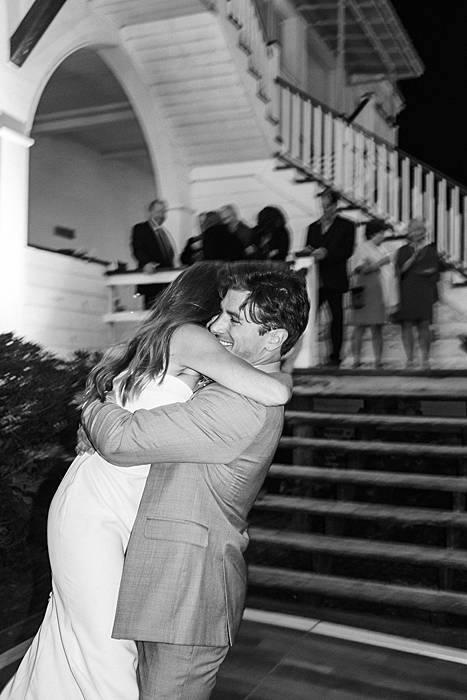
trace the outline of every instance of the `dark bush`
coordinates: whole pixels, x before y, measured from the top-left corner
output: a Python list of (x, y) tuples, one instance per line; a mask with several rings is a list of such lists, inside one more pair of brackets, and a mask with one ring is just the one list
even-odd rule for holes
[(32, 537), (38, 547), (45, 549), (45, 518), (50, 500), (61, 477), (74, 455), (80, 400), (87, 374), (98, 358), (97, 354), (79, 351), (69, 360), (60, 359), (38, 346), (7, 333), (0, 336), (0, 488), (2, 496), (0, 500), (0, 566), (16, 567), (25, 565), (25, 548)]

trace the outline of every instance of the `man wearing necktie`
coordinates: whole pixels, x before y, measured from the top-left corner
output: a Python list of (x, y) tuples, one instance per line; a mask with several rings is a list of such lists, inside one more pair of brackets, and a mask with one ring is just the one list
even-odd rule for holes
[[(148, 209), (149, 215), (147, 221), (138, 223), (133, 227), (131, 241), (133, 255), (137, 261), (139, 270), (149, 274), (160, 268), (174, 268), (174, 250), (168, 232), (163, 226), (167, 211), (167, 204), (164, 200), (156, 199), (150, 203)], [(152, 285), (137, 286), (137, 291), (144, 296), (144, 305), (146, 309), (150, 308), (157, 295), (161, 292), (165, 285), (156, 284)]]

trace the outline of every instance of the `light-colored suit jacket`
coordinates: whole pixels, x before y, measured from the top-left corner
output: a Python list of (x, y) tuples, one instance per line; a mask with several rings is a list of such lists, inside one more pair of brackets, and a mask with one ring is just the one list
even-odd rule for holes
[(197, 392), (187, 403), (159, 407), (150, 411), (139, 410), (132, 414), (112, 404), (93, 404), (84, 414), (86, 428), (95, 447), (109, 461), (122, 467), (151, 462), (151, 469), (128, 546), (118, 600), (113, 637), (179, 644), (221, 646), (232, 644), (241, 620), (246, 592), (246, 567), (243, 555), (248, 543), (247, 516), (264, 480), (278, 443), (283, 423), (283, 407), (265, 407), (215, 383)]

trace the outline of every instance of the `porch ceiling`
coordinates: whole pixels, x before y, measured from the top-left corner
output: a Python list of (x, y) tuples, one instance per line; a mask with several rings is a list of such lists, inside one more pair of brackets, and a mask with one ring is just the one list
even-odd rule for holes
[[(424, 66), (400, 20), (389, 0), (346, 0), (345, 23), (345, 65), (347, 73), (351, 75), (361, 74), (365, 75), (380, 74), (389, 75), (395, 80), (419, 77), (423, 72)], [(293, 0), (296, 8), (311, 26), (318, 32), (334, 55), (337, 53), (338, 33), (338, 12), (339, 0)]]
[(55, 72), (44, 90), (36, 112), (31, 134), (36, 139), (42, 136), (65, 138), (81, 144), (99, 153), (106, 158), (129, 162), (140, 170), (153, 173), (145, 140), (135, 114), (121, 86), (97, 53), (87, 49), (82, 49), (68, 57)]

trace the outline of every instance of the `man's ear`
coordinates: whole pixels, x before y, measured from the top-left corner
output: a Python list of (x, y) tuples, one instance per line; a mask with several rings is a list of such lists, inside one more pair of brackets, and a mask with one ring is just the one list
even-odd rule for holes
[(269, 331), (266, 345), (268, 350), (274, 350), (280, 348), (286, 340), (288, 336), (288, 331), (282, 328), (278, 328)]

